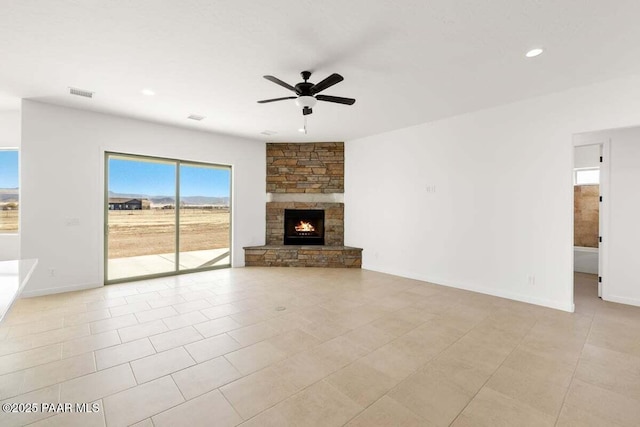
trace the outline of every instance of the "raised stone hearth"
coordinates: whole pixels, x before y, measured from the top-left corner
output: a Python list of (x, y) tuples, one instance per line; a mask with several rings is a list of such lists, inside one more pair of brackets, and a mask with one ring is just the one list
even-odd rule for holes
[[(341, 196), (344, 191), (344, 142), (332, 142), (330, 143), (268, 143), (266, 151), (267, 168), (266, 185), (268, 200), (266, 207), (266, 227), (265, 246), (245, 247), (245, 266), (253, 266), (330, 267), (361, 268), (362, 249), (344, 246), (344, 204)], [(308, 246), (285, 244), (285, 210), (324, 210), (322, 225), (313, 233), (323, 230), (324, 244), (310, 241)], [(294, 243), (307, 229), (293, 230), (293, 223), (288, 223), (286, 243)]]
[(270, 266), (293, 267), (306, 267), (361, 268), (362, 249), (358, 248), (341, 246), (303, 246), (281, 245), (266, 245), (268, 246), (245, 247), (245, 262), (246, 266)]

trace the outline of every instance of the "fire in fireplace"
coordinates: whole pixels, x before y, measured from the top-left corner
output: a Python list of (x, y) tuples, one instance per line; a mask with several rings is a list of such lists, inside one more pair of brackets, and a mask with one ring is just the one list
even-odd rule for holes
[(284, 245), (324, 245), (324, 210), (285, 209), (284, 222)]

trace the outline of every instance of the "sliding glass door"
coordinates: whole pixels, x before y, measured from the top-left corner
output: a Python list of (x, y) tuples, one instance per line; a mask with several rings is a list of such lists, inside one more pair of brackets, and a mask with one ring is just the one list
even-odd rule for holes
[(230, 217), (231, 167), (167, 159), (112, 153), (106, 153), (105, 231), (105, 281), (108, 283), (230, 266)]
[(215, 266), (222, 266), (230, 264), (230, 172), (229, 168), (222, 168), (218, 166), (181, 162), (180, 167), (179, 192), (180, 207), (179, 212), (179, 270), (187, 270)]
[(119, 155), (108, 155), (107, 232), (107, 281), (133, 277), (154, 275), (172, 272), (176, 270), (176, 214), (173, 208), (175, 198), (177, 168), (174, 162)]

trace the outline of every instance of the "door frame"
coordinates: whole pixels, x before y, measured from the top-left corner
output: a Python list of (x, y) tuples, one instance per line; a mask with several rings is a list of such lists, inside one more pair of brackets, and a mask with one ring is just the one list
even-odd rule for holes
[[(610, 166), (611, 138), (606, 136), (601, 133), (595, 134), (579, 134), (573, 135), (572, 174), (575, 169), (575, 147), (586, 146), (600, 145), (600, 173), (599, 194), (602, 200), (599, 204), (599, 235), (601, 238), (598, 247), (598, 296), (606, 301), (607, 290), (606, 281), (609, 276), (608, 248), (610, 215)], [(573, 217), (572, 222), (575, 226), (575, 217)]]

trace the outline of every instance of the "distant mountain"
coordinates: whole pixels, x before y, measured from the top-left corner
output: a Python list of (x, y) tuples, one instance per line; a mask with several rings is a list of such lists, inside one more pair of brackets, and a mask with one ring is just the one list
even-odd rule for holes
[(176, 203), (175, 202), (174, 198), (168, 197), (163, 197), (159, 196), (161, 197), (150, 197), (148, 198), (154, 206), (155, 205), (173, 205)]
[(147, 195), (139, 194), (116, 193), (116, 192), (109, 191), (109, 197), (118, 198), (136, 198), (140, 199), (145, 198), (149, 198)]
[(0, 188), (0, 203), (14, 202), (18, 202), (19, 200), (19, 192), (18, 188)]
[(217, 197), (195, 196), (187, 196), (182, 198), (181, 197), (182, 202), (189, 205), (229, 205), (229, 197)]
[[(109, 197), (120, 198), (127, 198), (148, 199), (153, 205), (162, 205), (175, 204), (175, 198), (170, 196), (151, 196), (143, 194), (136, 194), (116, 193), (109, 190)], [(229, 197), (188, 196), (181, 198), (183, 204), (192, 205), (229, 205)]]

